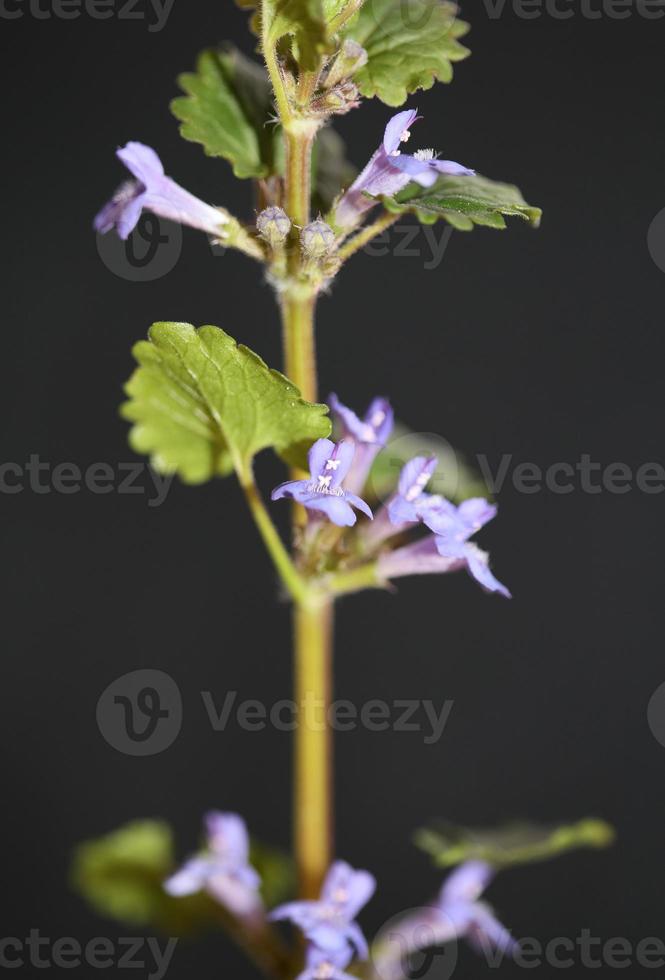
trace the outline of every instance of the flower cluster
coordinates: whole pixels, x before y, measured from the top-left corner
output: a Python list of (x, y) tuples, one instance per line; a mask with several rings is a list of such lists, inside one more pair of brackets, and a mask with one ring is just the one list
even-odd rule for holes
[[(427, 493), (426, 488), (438, 464), (436, 457), (415, 456), (403, 468), (394, 494), (375, 516), (362, 496), (376, 455), (385, 446), (393, 427), (393, 410), (386, 398), (374, 398), (362, 420), (333, 393), (328, 401), (344, 437), (337, 444), (326, 438), (316, 441), (309, 451), (310, 478), (282, 483), (272, 493), (273, 501), (287, 496), (302, 504), (311, 514), (312, 523), (327, 520), (341, 527), (350, 527), (356, 524), (355, 508), (374, 521), (372, 525), (363, 527), (357, 537), (359, 560), (375, 560), (378, 579), (384, 581), (408, 575), (450, 572), (465, 568), (486, 591), (510, 597), (508, 589), (494, 577), (489, 566), (489, 555), (469, 539), (497, 514), (496, 506), (481, 498), (470, 498), (457, 506), (439, 494)], [(424, 535), (407, 544), (400, 544), (405, 534), (421, 526), (425, 531)]]
[[(375, 893), (376, 881), (370, 872), (353, 868), (345, 861), (336, 861), (329, 869), (318, 899), (288, 902), (276, 908), (266, 916), (260, 895), (260, 877), (249, 863), (249, 837), (243, 820), (238, 815), (213, 811), (205, 817), (207, 845), (204, 853), (189, 860), (163, 884), (169, 895), (178, 897), (205, 890), (249, 931), (276, 921), (289, 921), (298, 927), (307, 941), (304, 969), (296, 980), (354, 980), (346, 970), (356, 957), (362, 960), (369, 958), (369, 946), (355, 918)], [(404, 917), (392, 928), (400, 943), (392, 941), (385, 946), (379, 941), (372, 952), (376, 973), (387, 980), (402, 978), (402, 958), (410, 953), (464, 938), (481, 953), (495, 948), (506, 954), (514, 953), (517, 943), (480, 898), (494, 876), (493, 868), (483, 861), (467, 861), (448, 876), (434, 904)]]

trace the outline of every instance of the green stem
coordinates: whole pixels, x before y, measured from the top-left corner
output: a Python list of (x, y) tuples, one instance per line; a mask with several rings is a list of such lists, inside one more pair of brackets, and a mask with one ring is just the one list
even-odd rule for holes
[(252, 472), (250, 471), (245, 474), (239, 474), (239, 480), (248, 505), (266, 547), (283, 582), (296, 602), (307, 602), (311, 591), (307, 584), (298, 572), (275, 527), (255, 483)]
[(372, 240), (378, 235), (398, 221), (401, 215), (391, 213), (386, 211), (374, 222), (364, 228), (353, 237), (346, 242), (338, 251), (338, 257), (342, 263), (348, 259)]
[(294, 656), (295, 700), (300, 710), (299, 723), (295, 733), (294, 756), (295, 773), (294, 788), (294, 842), (299, 878), (299, 893), (302, 899), (316, 899), (319, 895), (322, 883), (332, 859), (333, 815), (332, 759), (333, 755), (332, 736), (328, 716), (332, 693), (332, 666), (333, 602), (322, 596), (317, 602), (296, 603), (294, 610)]
[(335, 596), (352, 593), (369, 588), (384, 588), (386, 583), (379, 578), (376, 563), (372, 562), (351, 570), (338, 572), (326, 578), (326, 589)]

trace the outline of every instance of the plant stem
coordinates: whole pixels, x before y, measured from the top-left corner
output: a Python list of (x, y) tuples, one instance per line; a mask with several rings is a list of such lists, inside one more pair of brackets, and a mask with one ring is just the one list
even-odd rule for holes
[(306, 602), (310, 591), (307, 585), (298, 572), (276, 529), (268, 512), (250, 471), (239, 476), (240, 483), (250, 510), (266, 547), (283, 582), (296, 602)]
[(294, 610), (294, 654), (295, 700), (299, 708), (299, 723), (295, 734), (294, 839), (298, 870), (300, 898), (313, 900), (319, 896), (323, 879), (331, 862), (332, 850), (333, 804), (332, 767), (333, 745), (327, 710), (331, 700), (332, 672), (333, 602), (322, 596), (315, 603), (296, 603)]
[[(310, 590), (307, 598), (296, 598), (293, 616), (295, 701), (300, 707), (300, 721), (295, 733), (294, 754), (294, 846), (299, 879), (299, 892), (302, 899), (315, 899), (318, 895), (332, 856), (333, 795), (332, 778), (332, 739), (328, 721), (328, 707), (331, 699), (333, 607), (331, 599)], [(314, 334), (315, 289), (298, 280), (302, 268), (298, 237), (299, 228), (294, 227), (288, 261), (291, 281), (281, 300), (285, 373), (308, 401), (317, 399), (317, 377)], [(315, 130), (285, 127), (286, 153), (286, 197), (288, 213), (295, 226), (303, 227), (309, 222), (311, 187), (311, 152)], [(295, 513), (294, 524), (303, 516)]]
[(283, 328), (284, 363), (286, 376), (299, 388), (304, 399), (315, 402), (317, 396), (317, 379), (314, 322), (316, 295), (293, 296), (287, 293), (283, 296), (281, 304)]
[(339, 249), (338, 256), (341, 262), (344, 262), (354, 254), (361, 249), (378, 235), (398, 221), (401, 215), (391, 213), (386, 211), (374, 222), (364, 228)]

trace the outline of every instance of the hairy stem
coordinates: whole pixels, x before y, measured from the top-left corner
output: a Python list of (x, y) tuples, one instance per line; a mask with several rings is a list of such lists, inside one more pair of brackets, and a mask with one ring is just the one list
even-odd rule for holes
[[(331, 694), (332, 659), (333, 605), (330, 599), (310, 591), (309, 597), (294, 600), (294, 664), (295, 700), (301, 707), (300, 722), (295, 733), (294, 756), (294, 844), (301, 898), (312, 899), (318, 895), (332, 856), (333, 795), (332, 784), (332, 740), (327, 717)], [(317, 397), (317, 376), (314, 334), (314, 318), (316, 291), (299, 280), (302, 264), (298, 238), (298, 228), (294, 226), (288, 261), (291, 281), (281, 300), (285, 372), (307, 400), (315, 401)], [(286, 198), (288, 213), (295, 226), (303, 227), (309, 222), (311, 187), (311, 151), (316, 129), (285, 126), (286, 156)], [(295, 512), (293, 529), (303, 516)]]

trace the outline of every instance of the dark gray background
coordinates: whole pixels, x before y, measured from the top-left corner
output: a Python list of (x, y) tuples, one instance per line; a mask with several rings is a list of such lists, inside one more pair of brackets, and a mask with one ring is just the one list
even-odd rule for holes
[[(519, 18), (507, 9), (499, 19), (469, 5), (471, 59), (457, 68), (455, 82), (414, 98), (425, 118), (413, 140), (497, 177), (516, 181), (546, 211), (542, 229), (454, 234), (440, 268), (425, 271), (423, 258), (358, 257), (320, 305), (321, 385), (360, 409), (374, 393), (390, 394), (400, 416), (416, 430), (440, 432), (461, 451), (548, 465), (590, 454), (598, 463), (663, 461), (662, 312), (665, 278), (647, 250), (647, 228), (665, 204), (662, 116), (663, 20)], [(591, 814), (613, 821), (620, 835), (614, 849), (505, 873), (489, 893), (517, 936), (576, 937), (585, 927), (601, 938), (663, 936), (662, 882), (665, 750), (648, 730), (646, 704), (665, 676), (662, 646), (662, 494), (519, 493), (508, 483), (498, 495), (501, 516), (481, 535), (498, 575), (515, 593), (511, 604), (483, 594), (465, 575), (405, 582), (397, 595), (373, 594), (341, 604), (337, 637), (337, 695), (360, 703), (368, 698), (455, 698), (451, 720), (440, 744), (424, 747), (421, 735), (356, 732), (337, 739), (338, 854), (377, 873), (380, 890), (362, 918), (368, 930), (433, 894), (440, 879), (410, 842), (412, 830), (433, 816), (487, 825), (517, 816), (563, 821)], [(123, 935), (129, 930), (98, 920), (66, 886), (68, 856), (75, 841), (107, 831), (133, 817), (160, 815), (174, 822), (183, 854), (196, 842), (201, 812), (211, 806), (239, 810), (260, 838), (289, 844), (289, 735), (210, 731), (198, 691), (231, 691), (270, 703), (290, 693), (288, 615), (234, 482), (194, 489), (174, 485), (161, 508), (149, 508), (146, 495), (2, 493), (4, 520), (3, 819), (3, 934), (21, 937), (32, 927), (49, 937)], [(273, 301), (255, 266), (239, 256), (212, 257), (204, 236), (185, 230), (181, 257), (172, 272), (155, 282), (131, 283), (113, 275), (98, 256), (90, 218), (122, 178), (113, 150), (130, 138), (158, 147), (169, 172), (197, 195), (247, 214), (252, 202), (225, 165), (180, 140), (168, 109), (178, 71), (190, 68), (199, 49), (230, 36), (252, 51), (242, 15), (230, 4), (177, 0), (164, 31), (149, 33), (146, 20), (40, 20), (31, 15), (2, 23), (5, 47), (3, 227), (5, 232), (3, 460), (24, 464), (34, 452), (48, 463), (128, 462), (127, 426), (116, 413), (131, 365), (130, 347), (156, 318), (218, 324), (278, 365), (281, 345)], [(130, 758), (109, 747), (96, 728), (95, 707), (102, 690), (121, 674), (142, 667), (163, 669), (179, 684), (185, 709), (182, 733), (170, 748), (154, 758)], [(254, 976), (222, 937), (178, 950), (169, 976)], [(374, 101), (339, 123), (358, 165), (373, 151), (391, 110)], [(486, 968), (464, 949), (456, 976), (482, 976)], [(266, 490), (281, 474), (268, 459), (258, 469)], [(535, 976), (559, 976), (545, 966)]]

